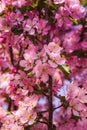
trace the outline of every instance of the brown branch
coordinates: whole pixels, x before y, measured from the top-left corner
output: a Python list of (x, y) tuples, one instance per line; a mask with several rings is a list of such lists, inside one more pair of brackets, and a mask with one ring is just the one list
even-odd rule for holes
[(9, 45), (9, 49), (10, 59), (13, 66), (15, 67), (14, 60), (13, 50), (11, 45)]
[(48, 123), (44, 121), (37, 121), (40, 123), (48, 125)]
[(24, 49), (23, 49), (21, 45), (20, 44), (19, 56), (19, 57), (18, 61), (16, 65), (17, 71), (20, 67), (19, 65), (21, 58), (22, 58)]
[(63, 106), (64, 105), (61, 105), (55, 108), (53, 108), (53, 112), (54, 111), (59, 108)]
[(48, 126), (48, 130), (53, 130), (53, 122), (52, 124), (53, 116), (53, 112), (52, 99), (52, 78), (53, 77), (49, 76), (49, 99), (48, 104), (49, 102), (48, 106), (49, 104), (49, 115)]
[[(49, 74), (49, 88), (48, 86), (49, 91), (48, 104), (48, 110), (49, 108), (48, 113), (49, 111), (48, 120), (48, 130), (53, 130), (53, 111), (52, 100), (53, 102), (52, 97), (52, 78)], [(45, 14), (46, 18), (45, 16), (46, 20), (48, 20), (48, 24), (49, 22), (49, 8), (47, 4), (46, 3), (45, 10)], [(50, 41), (50, 32), (48, 32), (47, 37), (47, 41), (46, 39), (47, 45)]]
[[(53, 108), (52, 111), (53, 111), (63, 106), (64, 105), (60, 105), (60, 106)], [(45, 110), (38, 113), (42, 113), (40, 114), (44, 113), (49, 112), (49, 109)]]

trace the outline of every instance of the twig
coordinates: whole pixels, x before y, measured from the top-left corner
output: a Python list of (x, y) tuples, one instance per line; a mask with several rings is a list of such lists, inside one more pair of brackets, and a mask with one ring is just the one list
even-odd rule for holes
[(48, 130), (53, 130), (53, 126), (52, 122), (53, 118), (53, 112), (52, 99), (52, 78), (53, 77), (49, 76), (49, 115), (48, 126)]
[(11, 45), (9, 45), (9, 49), (10, 59), (13, 66), (15, 67), (14, 61), (13, 50)]

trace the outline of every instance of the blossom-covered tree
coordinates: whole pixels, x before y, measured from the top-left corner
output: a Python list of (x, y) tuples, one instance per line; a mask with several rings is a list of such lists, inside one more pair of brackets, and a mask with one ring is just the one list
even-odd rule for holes
[[(77, 0), (1, 0), (0, 3), (0, 129), (3, 130), (68, 130), (66, 129), (73, 130), (87, 130), (87, 15), (86, 2)], [(59, 93), (64, 86), (65, 86), (65, 94)]]

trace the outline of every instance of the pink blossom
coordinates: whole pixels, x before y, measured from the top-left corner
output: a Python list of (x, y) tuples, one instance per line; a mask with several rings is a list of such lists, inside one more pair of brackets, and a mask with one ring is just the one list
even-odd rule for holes
[(56, 20), (57, 18), (57, 22), (56, 26), (60, 28), (61, 28), (61, 27), (66, 29), (66, 30), (72, 27), (72, 21), (70, 21), (69, 14), (66, 8), (64, 7), (60, 7), (58, 11), (57, 13), (56, 11), (55, 18)]
[(35, 33), (35, 28), (34, 30), (35, 26), (36, 23), (32, 22), (31, 18), (30, 20), (29, 18), (24, 24), (24, 30), (28, 32), (29, 32), (30, 35), (34, 35)]
[(0, 88), (4, 90), (5, 89), (9, 88), (10, 84), (10, 80), (11, 80), (13, 76), (11, 74), (7, 73), (3, 74), (0, 78)]
[(42, 36), (46, 35), (50, 29), (50, 26), (47, 26), (47, 21), (43, 19), (39, 20), (39, 21), (36, 25), (37, 32), (40, 34), (42, 34)]
[(0, 31), (9, 32), (9, 31), (11, 28), (11, 24), (9, 19), (7, 18), (9, 17), (5, 18), (1, 18), (0, 16)]
[(87, 48), (87, 41), (83, 41), (82, 43), (81, 41), (81, 47), (84, 49), (82, 50), (86, 50)]
[(65, 2), (65, 0), (54, 0), (54, 3), (57, 4), (61, 4)]
[(44, 47), (46, 51), (48, 54), (51, 53), (58, 53), (59, 51), (59, 54), (62, 49), (59, 45), (59, 44), (54, 42), (50, 42), (47, 47), (47, 45), (44, 46)]
[(28, 109), (28, 110), (25, 108), (21, 108), (15, 113), (14, 114), (17, 121), (18, 119), (21, 124), (26, 124), (26, 123), (30, 125), (32, 125), (34, 122), (37, 116), (37, 114), (33, 111)]
[(6, 6), (4, 0), (3, 0), (1, 1), (0, 2), (0, 12), (1, 14), (4, 10)]
[(86, 130), (87, 126), (87, 119), (86, 118), (82, 118), (84, 119), (78, 121), (77, 125), (77, 129), (84, 130), (82, 129)]
[(55, 68), (59, 66), (57, 65), (61, 65), (65, 63), (65, 59), (61, 58), (60, 54), (51, 53), (50, 56), (50, 60), (48, 60), (48, 64), (49, 63), (51, 67)]
[(24, 0), (14, 0), (10, 3), (14, 6), (16, 6), (20, 7), (24, 5), (25, 5), (26, 1)]
[[(71, 0), (66, 0), (65, 2), (67, 10), (68, 10), (71, 16), (77, 19), (80, 19), (83, 15), (84, 17), (85, 11), (85, 7), (84, 9), (81, 5), (80, 7), (80, 1), (78, 0), (75, 1)], [(68, 7), (68, 8), (67, 9), (67, 7)]]
[(72, 53), (73, 51), (74, 50), (75, 50), (80, 47), (78, 43), (79, 41), (79, 33), (74, 31), (69, 32), (71, 33), (66, 33), (66, 35), (64, 35), (64, 40), (63, 45), (65, 49), (66, 52)]
[(16, 121), (14, 116), (12, 115), (8, 115), (5, 120), (3, 125), (2, 126), (1, 130), (11, 130), (9, 129), (14, 130), (24, 130), (24, 128), (20, 125), (18, 125)]
[(50, 42), (47, 47), (47, 45), (44, 46), (46, 52), (49, 56), (49, 58), (48, 62), (51, 67), (55, 68), (59, 65), (57, 64), (64, 64), (65, 63), (65, 59), (61, 58), (60, 53), (62, 50), (61, 46), (60, 48), (59, 45), (59, 44), (54, 42)]
[(9, 18), (11, 21), (12, 26), (19, 24), (21, 24), (21, 23), (23, 20), (23, 16), (20, 11), (18, 11), (15, 13), (13, 12), (11, 13)]
[(36, 107), (38, 100), (38, 96), (33, 95), (29, 97), (27, 97), (24, 99), (24, 103), (23, 101), (19, 101), (19, 109), (15, 112), (13, 112), (13, 113), (16, 118), (16, 120), (19, 120), (20, 122), (20, 123), (24, 124), (28, 123), (26, 124), (32, 125), (34, 122), (37, 116), (36, 112), (33, 111), (33, 108)]
[(50, 72), (51, 69), (47, 63), (42, 63), (40, 60), (36, 62), (36, 65), (33, 70), (33, 73), (35, 73), (36, 78), (40, 78), (42, 80), (40, 81), (47, 82), (48, 81)]
[[(26, 71), (27, 70), (32, 69), (32, 68), (34, 64), (34, 60), (37, 59), (37, 56), (34, 49), (31, 48), (34, 46), (31, 47), (25, 51), (24, 55), (22, 56), (24, 56), (24, 60), (21, 60), (20, 62), (20, 66), (24, 67)], [(31, 49), (32, 49), (32, 50), (31, 51)]]
[(68, 84), (67, 90), (68, 94), (67, 92), (67, 97), (65, 98), (69, 99), (73, 99), (79, 94), (80, 90), (79, 86), (78, 88), (78, 83), (76, 82), (72, 82), (69, 86)]

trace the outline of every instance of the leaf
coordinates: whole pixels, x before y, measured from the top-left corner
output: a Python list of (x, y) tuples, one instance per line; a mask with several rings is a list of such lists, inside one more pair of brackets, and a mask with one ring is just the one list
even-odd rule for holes
[(71, 72), (70, 67), (71, 66), (65, 65), (58, 65), (58, 68), (62, 70), (63, 71), (65, 75), (70, 73)]
[(65, 96), (58, 95), (60, 96), (57, 96), (61, 101), (62, 102), (66, 101)]
[(38, 5), (38, 1), (35, 1), (32, 6), (34, 8), (36, 8)]
[(81, 118), (78, 116), (72, 115), (72, 119), (76, 120), (77, 121)]
[(70, 20), (76, 25), (80, 24), (79, 23), (77, 19), (70, 17)]
[(39, 0), (37, 8), (41, 13), (41, 11), (45, 6), (46, 5), (45, 0)]
[(45, 87), (47, 85), (45, 83), (41, 82), (40, 85), (41, 87)]
[(87, 6), (87, 0), (80, 0), (81, 4), (84, 4), (82, 5)]
[(65, 96), (63, 96), (59, 95), (58, 97), (61, 101), (62, 102), (62, 106), (66, 109), (68, 106), (69, 108), (69, 103), (65, 98)]
[(1, 17), (5, 17), (7, 15), (5, 13), (1, 13), (0, 16)]
[(10, 111), (6, 111), (6, 114), (9, 115), (12, 113)]
[(60, 6), (56, 4), (56, 6), (54, 3), (50, 3), (47, 1), (44, 2), (44, 3), (49, 6), (50, 10), (57, 10), (59, 7)]
[(14, 27), (11, 28), (11, 30), (15, 35), (19, 35), (23, 33), (23, 29), (18, 29), (18, 28), (14, 26)]
[(33, 7), (31, 6), (24, 6), (21, 8), (18, 9), (22, 12), (20, 13), (26, 13), (33, 10)]
[(23, 129), (26, 130), (30, 130), (31, 128), (31, 126), (27, 126)]
[(77, 50), (72, 53), (72, 55), (75, 55), (80, 58), (87, 58), (87, 51), (85, 51), (81, 49), (79, 50)]
[(70, 67), (66, 65), (62, 65), (62, 68), (68, 73), (70, 73)]

